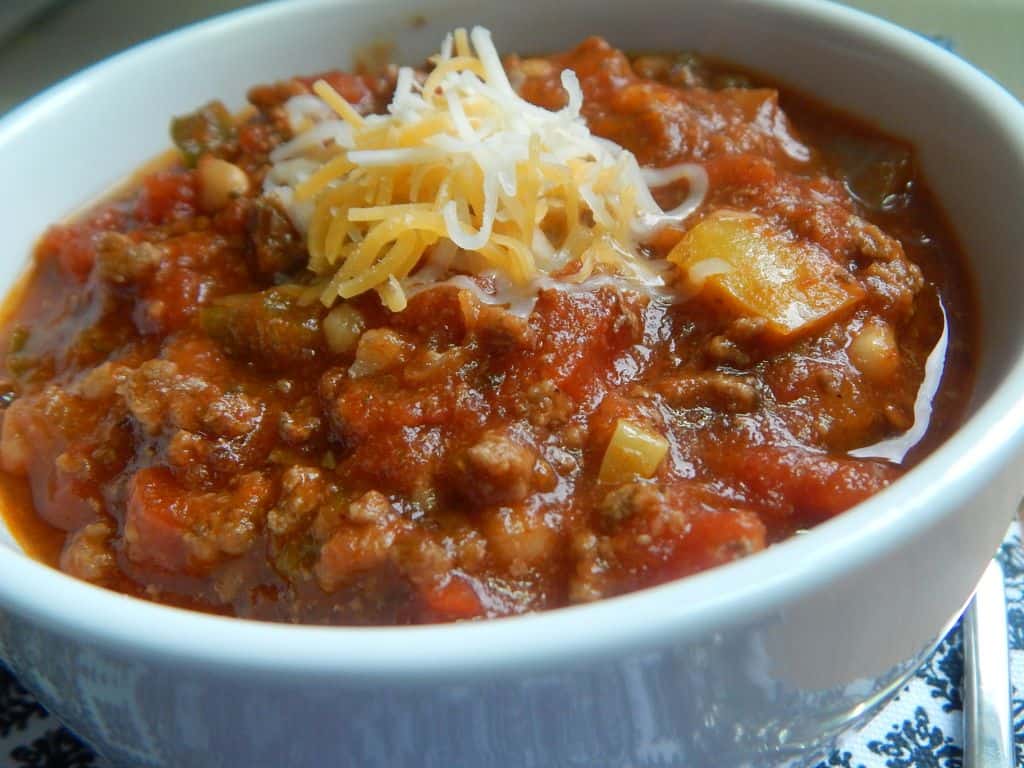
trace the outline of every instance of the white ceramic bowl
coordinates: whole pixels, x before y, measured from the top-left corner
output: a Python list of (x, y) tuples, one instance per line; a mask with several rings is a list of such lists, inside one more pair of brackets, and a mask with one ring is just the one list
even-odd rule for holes
[(902, 680), (955, 619), (1003, 534), (1022, 484), (1011, 463), (1024, 438), (1024, 323), (1021, 194), (1024, 184), (1024, 109), (984, 75), (929, 42), (877, 19), (816, 0), (634, 0), (630, 2), (459, 0), (324, 0), (269, 5), (188, 28), (92, 68), (37, 98), (0, 122), (0, 206), (4, 247), (0, 289), (10, 287), (41, 230), (166, 146), (168, 118), (217, 96), (239, 106), (248, 85), (349, 63), (354, 50), (374, 40), (393, 40), (404, 61), (419, 62), (455, 25), (490, 25), (500, 49), (533, 52), (565, 48), (594, 32), (627, 49), (699, 49), (770, 74), (911, 139), (974, 264), (983, 301), (983, 347), (973, 414), (958, 433), (907, 477), (873, 499), (812, 531), (743, 561), (668, 585), (591, 605), (518, 618), (454, 626), (361, 629), (277, 626), (205, 616), (133, 600), (74, 580), (25, 558), (7, 537), (0, 547), (0, 652), (41, 700), (119, 766), (194, 766), (703, 766), (759, 765), (806, 759), (842, 730), (863, 720)]

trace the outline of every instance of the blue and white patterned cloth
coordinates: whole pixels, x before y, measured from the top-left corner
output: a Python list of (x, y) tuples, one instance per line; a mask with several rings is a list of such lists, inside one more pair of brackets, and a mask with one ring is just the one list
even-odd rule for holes
[[(962, 768), (962, 690), (963, 658), (960, 625), (956, 626), (924, 665), (890, 704), (861, 731), (847, 735), (839, 749), (814, 768)], [(0, 666), (0, 765), (4, 768), (102, 768), (104, 763), (42, 709), (5, 669)], [(1024, 554), (1017, 525), (1013, 526), (998, 555), (1005, 575), (1012, 679), (1014, 683), (1013, 704), (1017, 765), (1024, 768)]]
[[(814, 768), (944, 768), (962, 768), (963, 713), (962, 687), (963, 671), (963, 654), (961, 629), (959, 622), (923, 666), (892, 702), (860, 732), (848, 735), (839, 750)], [(1011, 677), (1013, 685), (1012, 700), (1016, 762), (1018, 767), (1024, 766), (1024, 555), (1019, 527), (1015, 523), (1000, 549), (998, 558), (1003, 569), (1006, 594)]]

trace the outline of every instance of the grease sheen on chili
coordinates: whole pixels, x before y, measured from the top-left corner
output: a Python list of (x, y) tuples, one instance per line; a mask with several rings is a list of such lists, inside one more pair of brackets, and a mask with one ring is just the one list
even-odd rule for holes
[[(311, 77), (251, 89), (251, 111), (234, 118), (215, 102), (172, 124), (180, 152), (164, 167), (143, 173), (126, 193), (44, 233), (25, 284), (9, 302), (4, 337), (2, 487), (8, 523), (27, 551), (78, 578), (152, 600), (244, 617), (304, 623), (404, 624), (499, 616), (606, 598), (741, 558), (840, 513), (890, 484), (957, 426), (970, 391), (976, 315), (968, 276), (954, 238), (924, 185), (909, 146), (747, 73), (690, 55), (628, 57), (596, 37), (553, 57), (506, 60), (509, 76), (526, 99), (555, 110), (565, 101), (558, 74), (566, 66), (579, 74), (589, 128), (633, 151), (642, 165), (701, 162), (711, 182), (704, 203), (682, 230), (666, 230), (649, 245), (650, 258), (664, 259), (687, 231), (727, 211), (756, 214), (782, 243), (811, 244), (863, 297), (811, 333), (780, 337), (758, 317), (707, 292), (667, 304), (609, 285), (582, 291), (544, 290), (525, 319), (449, 285), (418, 293), (403, 312), (391, 313), (371, 292), (333, 309), (298, 301), (305, 280), (306, 248), (282, 209), (258, 195), (272, 148), (291, 136), (282, 104), (310, 87)], [(849, 455), (911, 429), (928, 358), (946, 327), (949, 340), (928, 432), (901, 462)], [(651, 477), (598, 477), (612, 434), (622, 422), (667, 438), (670, 449)], [(392, 76), (331, 72), (324, 78), (363, 113), (382, 110), (394, 85)], [(215, 189), (199, 179), (214, 157), (243, 170)], [(669, 207), (686, 191), (668, 186), (658, 200)]]

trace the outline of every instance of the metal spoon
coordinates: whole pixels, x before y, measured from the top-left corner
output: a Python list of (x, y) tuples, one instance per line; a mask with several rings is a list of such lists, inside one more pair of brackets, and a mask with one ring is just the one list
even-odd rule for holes
[(964, 668), (964, 768), (1014, 768), (1013, 742), (1005, 596), (1002, 570), (997, 561), (992, 561), (987, 568), (964, 615), (963, 622)]

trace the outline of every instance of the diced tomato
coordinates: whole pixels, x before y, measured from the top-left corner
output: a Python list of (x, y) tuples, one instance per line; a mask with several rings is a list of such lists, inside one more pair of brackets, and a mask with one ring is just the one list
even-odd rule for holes
[(706, 455), (709, 468), (720, 478), (735, 481), (745, 486), (762, 509), (762, 516), (768, 521), (799, 527), (812, 525), (834, 516), (885, 488), (903, 473), (897, 466), (881, 461), (839, 458), (801, 448), (764, 445), (760, 446), (730, 446)]
[(207, 279), (193, 270), (185, 268), (170, 268), (144, 294), (145, 302), (139, 306), (136, 316), (136, 325), (142, 333), (168, 333), (183, 328), (199, 308), (200, 300)]
[[(640, 340), (642, 328), (640, 307), (626, 304), (629, 300), (622, 295), (608, 291), (576, 295), (560, 291), (544, 291), (538, 300), (536, 311), (541, 327), (537, 337), (543, 339), (542, 352), (534, 358), (541, 361), (539, 378), (552, 380), (563, 391), (578, 400), (583, 400), (606, 381), (615, 361), (622, 352)], [(622, 322), (632, 315), (637, 322)]]
[(90, 492), (60, 471), (56, 459), (68, 448), (65, 436), (61, 432), (61, 426), (74, 429), (79, 418), (83, 422), (79, 428), (90, 429), (95, 423), (76, 409), (76, 403), (68, 399), (62, 400), (66, 422), (60, 425), (54, 423), (34, 398), (23, 398), (13, 402), (3, 415), (0, 443), (0, 466), (4, 471), (27, 476), (31, 487), (34, 507), (41, 518), (54, 527), (69, 531), (77, 530), (96, 519), (97, 511)]
[(169, 571), (175, 572), (184, 570), (188, 564), (189, 552), (184, 538), (188, 531), (188, 511), (183, 489), (173, 479), (168, 469), (161, 467), (149, 467), (141, 470), (134, 475), (130, 483), (125, 521), (124, 534), (129, 559), (140, 564), (151, 565)]
[(161, 263), (153, 276), (137, 283), (141, 300), (136, 309), (135, 324), (142, 333), (165, 333), (181, 330), (194, 318), (201, 306), (215, 296), (231, 293), (245, 287), (248, 281), (248, 271), (241, 249), (232, 245), (221, 236), (201, 230), (162, 242)]
[(770, 185), (775, 182), (778, 174), (775, 165), (761, 155), (753, 154), (743, 154), (739, 155), (726, 155), (715, 158), (706, 164), (710, 189), (717, 189), (733, 187), (753, 187)]
[(220, 347), (213, 340), (198, 334), (181, 334), (163, 347), (163, 357), (176, 365), (178, 370), (186, 375), (203, 379), (215, 385), (227, 389), (236, 379), (233, 369)]
[(97, 232), (94, 228), (80, 225), (72, 226), (54, 225), (45, 233), (40, 243), (38, 252), (40, 256), (53, 256), (64, 273), (72, 277), (79, 282), (84, 282), (88, 276), (95, 260), (95, 244)]
[(346, 460), (346, 470), (370, 481), (403, 493), (410, 493), (430, 482), (443, 462), (446, 442), (444, 427), (460, 430), (480, 429), (488, 413), (486, 403), (463, 385), (454, 381), (443, 381), (432, 385), (431, 390), (410, 390), (400, 387), (387, 377), (351, 379), (338, 393), (322, 392), (322, 396), (331, 401), (329, 413), (333, 427), (351, 452)]
[(484, 608), (476, 591), (466, 578), (459, 575), (451, 575), (444, 583), (431, 589), (424, 590), (423, 597), (430, 611), (438, 618), (444, 620), (470, 619), (484, 615)]
[(194, 172), (182, 169), (175, 169), (151, 174), (143, 179), (141, 192), (135, 204), (135, 216), (141, 221), (151, 224), (162, 224), (196, 215), (196, 177)]
[(52, 247), (56, 254), (57, 262), (65, 273), (73, 277), (80, 282), (84, 282), (91, 270), (95, 257), (94, 239), (96, 234), (92, 231), (71, 227), (58, 226), (50, 228), (44, 241), (47, 247)]
[(35, 255), (39, 260), (54, 259), (64, 273), (79, 282), (84, 282), (91, 272), (95, 259), (96, 242), (103, 232), (124, 228), (124, 214), (114, 206), (107, 206), (70, 225), (59, 224), (50, 226), (40, 239)]
[(690, 574), (724, 563), (763, 549), (766, 543), (766, 529), (756, 512), (738, 506), (712, 492), (708, 487), (700, 483), (684, 481), (655, 488), (639, 486), (635, 495), (625, 501), (624, 506), (629, 515), (616, 530), (614, 544), (617, 560), (645, 584), (657, 583)]
[(763, 549), (766, 544), (766, 528), (756, 513), (741, 509), (724, 508), (713, 510), (703, 510), (691, 519), (687, 534), (676, 543), (669, 565), (671, 571), (666, 578), (675, 578), (710, 568), (722, 564)]

